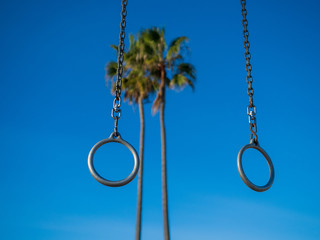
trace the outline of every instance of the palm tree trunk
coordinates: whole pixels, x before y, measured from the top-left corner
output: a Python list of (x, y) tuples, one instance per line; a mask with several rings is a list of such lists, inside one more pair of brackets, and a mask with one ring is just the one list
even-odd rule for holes
[(142, 207), (143, 177), (143, 164), (144, 144), (145, 127), (144, 118), (144, 114), (143, 101), (142, 97), (139, 98), (139, 102), (140, 122), (140, 147), (139, 151), (140, 157), (140, 168), (138, 176), (137, 199), (137, 210), (136, 223), (136, 227), (135, 240), (140, 240), (141, 238), (141, 225)]
[(162, 66), (161, 71), (161, 82), (159, 88), (159, 92), (161, 97), (160, 112), (160, 117), (161, 139), (161, 149), (162, 159), (161, 163), (162, 167), (162, 201), (163, 213), (164, 235), (164, 239), (166, 240), (170, 240), (169, 224), (168, 209), (168, 204), (167, 183), (167, 174), (166, 153), (166, 136), (164, 119), (165, 103), (165, 71), (164, 66)]
[(162, 196), (163, 214), (164, 234), (164, 239), (166, 240), (170, 240), (169, 226), (168, 207), (167, 183), (167, 176), (166, 155), (166, 136), (164, 120), (164, 112), (165, 106), (164, 102), (162, 102), (160, 108), (160, 115), (161, 135), (161, 143), (162, 165)]

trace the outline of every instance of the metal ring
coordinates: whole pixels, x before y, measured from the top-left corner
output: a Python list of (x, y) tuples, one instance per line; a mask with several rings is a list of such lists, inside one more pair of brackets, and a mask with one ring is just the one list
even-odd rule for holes
[[(271, 159), (267, 153), (260, 147), (258, 143), (254, 143), (254, 141), (252, 141), (248, 144), (241, 148), (241, 149), (238, 154), (237, 159), (237, 165), (240, 176), (243, 181), (247, 186), (253, 190), (258, 192), (262, 192), (267, 190), (272, 186), (274, 179), (274, 168)], [(270, 173), (269, 176), (269, 180), (266, 185), (260, 186), (253, 184), (247, 177), (244, 172), (242, 165), (242, 156), (245, 150), (250, 149), (248, 148), (252, 148), (257, 150), (261, 153), (262, 153), (266, 160), (268, 164)]]
[[(96, 143), (90, 151), (88, 157), (88, 165), (90, 172), (95, 179), (102, 184), (107, 186), (114, 187), (119, 187), (127, 184), (133, 180), (138, 172), (140, 163), (140, 161), (137, 153), (133, 146), (121, 138), (120, 134), (115, 135), (115, 133), (112, 133), (109, 138), (101, 140), (100, 142)], [(119, 143), (125, 146), (130, 150), (133, 155), (134, 159), (134, 166), (132, 171), (129, 175), (129, 176), (123, 179), (118, 181), (114, 181), (108, 180), (100, 176), (94, 167), (93, 162), (94, 155), (95, 153), (101, 146), (111, 142)]]

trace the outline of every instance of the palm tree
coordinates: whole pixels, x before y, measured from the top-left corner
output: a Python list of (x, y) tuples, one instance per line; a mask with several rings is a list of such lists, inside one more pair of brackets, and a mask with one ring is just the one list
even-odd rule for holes
[(165, 240), (170, 240), (168, 208), (167, 179), (166, 143), (166, 136), (164, 116), (165, 110), (165, 93), (167, 87), (172, 88), (177, 87), (181, 89), (185, 86), (191, 86), (194, 90), (195, 73), (195, 69), (192, 64), (185, 62), (185, 55), (188, 49), (186, 45), (188, 38), (183, 36), (175, 38), (167, 48), (167, 46), (164, 35), (164, 29), (157, 28), (145, 29), (140, 35), (141, 41), (145, 45), (144, 49), (148, 50), (148, 57), (145, 62), (145, 63), (150, 75), (159, 85), (158, 91), (152, 107), (154, 112), (160, 111), (161, 144), (161, 151), (162, 159), (161, 163), (162, 167), (161, 173), (162, 177), (162, 201), (163, 213), (164, 235)]
[[(127, 77), (123, 78), (122, 87), (124, 94), (124, 100), (129, 100), (129, 104), (138, 104), (140, 116), (140, 145), (139, 149), (140, 161), (140, 167), (138, 176), (137, 199), (137, 208), (136, 227), (135, 240), (141, 240), (141, 227), (142, 205), (143, 179), (143, 163), (145, 127), (144, 106), (144, 100), (147, 100), (157, 87), (156, 83), (151, 81), (151, 79), (147, 74), (144, 62), (145, 62), (147, 55), (143, 45), (141, 42), (141, 37), (138, 36), (136, 41), (133, 35), (129, 35), (130, 42), (129, 49), (124, 58), (124, 72)], [(113, 85), (112, 88), (114, 92), (115, 86), (114, 78), (117, 72), (117, 63), (112, 61), (106, 64), (106, 81), (111, 81)], [(117, 46), (113, 45), (111, 47), (117, 50)]]

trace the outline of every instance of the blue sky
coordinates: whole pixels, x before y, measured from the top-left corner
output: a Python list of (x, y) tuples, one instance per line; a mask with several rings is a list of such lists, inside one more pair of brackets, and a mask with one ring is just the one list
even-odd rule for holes
[[(169, 91), (167, 95), (166, 120), (168, 151), (168, 184), (171, 234), (173, 239), (193, 240), (230, 239), (291, 239), (320, 239), (319, 145), (320, 123), (319, 91), (320, 67), (319, 1), (249, 1), (247, 5), (253, 70), (254, 101), (257, 107), (258, 131), (261, 146), (268, 152), (274, 163), (276, 173), (274, 185), (268, 192), (257, 193), (246, 187), (239, 177), (236, 166), (236, 157), (240, 148), (249, 142), (249, 128), (246, 112), (247, 103), (241, 8), (239, 1), (166, 1), (148, 1), (136, 0), (128, 3), (127, 33), (135, 33), (141, 29), (156, 26), (165, 26), (167, 42), (182, 34), (190, 38), (191, 55), (188, 60), (194, 64), (197, 70), (196, 92), (187, 88), (182, 91)], [(122, 188), (108, 188), (95, 181), (87, 169), (87, 156), (90, 149), (96, 142), (109, 136), (113, 129), (113, 121), (110, 116), (113, 98), (104, 81), (104, 66), (108, 61), (117, 59), (109, 45), (118, 43), (121, 5), (119, 1), (31, 1), (6, 0), (0, 2), (0, 22), (1, 136), (0, 140), (1, 160), (0, 177), (1, 187), (0, 210), (0, 225), (1, 239), (53, 239), (66, 240), (99, 239), (121, 240), (134, 238), (137, 179)], [(162, 229), (159, 115), (151, 116), (150, 103), (146, 107), (146, 128), (143, 218), (142, 240), (163, 240)], [(133, 165), (130, 153), (121, 146), (107, 145), (97, 153), (96, 164), (102, 175), (117, 179), (125, 176)], [(139, 142), (139, 109), (124, 103), (119, 128), (122, 137), (138, 148)], [(245, 155), (244, 167), (250, 178), (259, 185), (268, 179), (267, 165), (259, 154), (249, 150)]]

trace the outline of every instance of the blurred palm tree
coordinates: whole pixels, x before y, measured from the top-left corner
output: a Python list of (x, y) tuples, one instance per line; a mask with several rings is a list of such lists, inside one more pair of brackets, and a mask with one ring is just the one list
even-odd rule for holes
[[(143, 180), (143, 163), (145, 127), (144, 103), (152, 93), (154, 93), (157, 87), (157, 82), (152, 81), (150, 75), (148, 74), (145, 62), (148, 56), (140, 35), (138, 34), (136, 40), (133, 35), (129, 36), (130, 43), (128, 51), (124, 55), (124, 76), (122, 83), (122, 89), (124, 92), (124, 100), (128, 100), (130, 104), (138, 104), (140, 116), (140, 145), (139, 149), (140, 161), (140, 166), (138, 178), (137, 197), (137, 206), (136, 229), (135, 240), (141, 240), (141, 226), (142, 204)], [(106, 81), (112, 83), (112, 90), (114, 93), (115, 87), (115, 79), (117, 72), (117, 62), (111, 61), (106, 64)], [(117, 51), (118, 47), (114, 45), (110, 46)]]
[(177, 88), (182, 89), (186, 86), (190, 86), (194, 90), (194, 83), (196, 78), (195, 73), (195, 69), (192, 64), (185, 62), (185, 57), (189, 50), (186, 44), (188, 40), (188, 38), (184, 36), (178, 37), (171, 42), (168, 48), (165, 39), (165, 33), (164, 28), (157, 28), (155, 27), (141, 31), (139, 37), (146, 55), (145, 62), (144, 60), (145, 67), (153, 81), (158, 84), (158, 91), (152, 107), (154, 113), (158, 111), (160, 112), (161, 144), (161, 151), (162, 159), (161, 163), (162, 167), (161, 173), (162, 177), (162, 199), (163, 213), (164, 235), (165, 240), (170, 240), (168, 208), (167, 179), (166, 143), (166, 136), (164, 116), (165, 108), (165, 93), (167, 88)]

